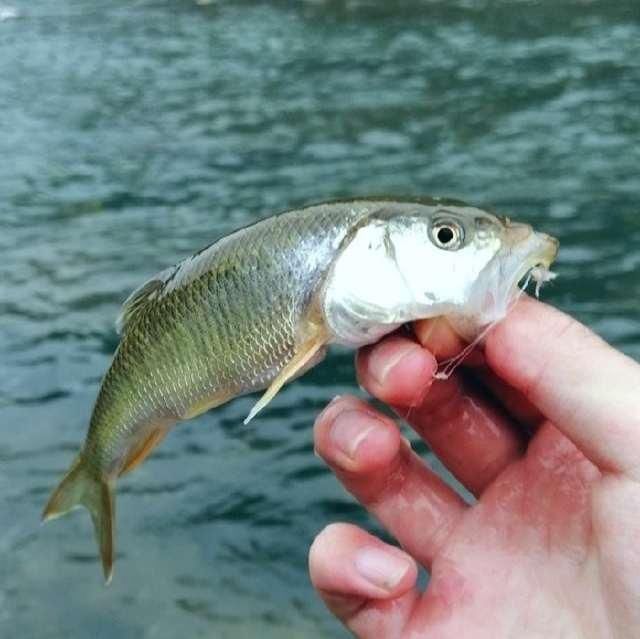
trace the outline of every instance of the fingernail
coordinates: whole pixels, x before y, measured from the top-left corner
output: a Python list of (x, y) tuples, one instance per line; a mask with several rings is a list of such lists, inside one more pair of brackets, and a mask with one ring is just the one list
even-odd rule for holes
[(408, 361), (412, 358), (422, 357), (418, 347), (410, 347), (397, 352), (392, 356), (385, 354), (384, 344), (382, 347), (374, 348), (370, 356), (368, 367), (369, 372), (376, 382), (380, 385), (384, 385), (387, 381), (390, 373), (401, 361)]
[(341, 413), (336, 417), (331, 427), (329, 435), (331, 440), (338, 449), (350, 459), (354, 459), (358, 448), (366, 438), (371, 431), (379, 424), (379, 420), (367, 414), (360, 410), (349, 410)]
[(370, 547), (359, 550), (355, 558), (355, 567), (360, 575), (377, 588), (381, 588), (387, 591), (392, 591), (400, 582), (412, 565), (408, 559), (391, 552), (377, 548)]
[(342, 395), (336, 395), (331, 400), (319, 414), (316, 418), (316, 423), (320, 423), (327, 419), (334, 410), (335, 405), (342, 399)]

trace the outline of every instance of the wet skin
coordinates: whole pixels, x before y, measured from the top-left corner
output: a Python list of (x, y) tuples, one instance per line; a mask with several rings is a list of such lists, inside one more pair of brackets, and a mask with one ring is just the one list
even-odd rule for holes
[[(432, 381), (437, 361), (459, 352), (463, 345), (443, 322), (417, 324), (415, 340), (396, 334), (358, 352), (357, 367), (360, 382), (368, 391), (402, 415), (478, 502), (470, 505), (438, 478), (410, 448), (394, 421), (353, 396), (337, 398), (319, 415), (315, 427), (315, 448), (343, 484), (399, 542), (404, 550), (392, 547), (350, 524), (332, 524), (321, 532), (312, 545), (309, 561), (312, 582), (331, 612), (358, 637), (376, 639), (422, 637), (482, 639), (510, 637), (633, 638), (640, 632), (640, 365), (616, 351), (572, 318), (538, 302), (524, 298), (504, 322), (491, 332), (483, 349), (446, 381)], [(431, 579), (425, 593), (415, 588), (418, 563), (430, 571)]]

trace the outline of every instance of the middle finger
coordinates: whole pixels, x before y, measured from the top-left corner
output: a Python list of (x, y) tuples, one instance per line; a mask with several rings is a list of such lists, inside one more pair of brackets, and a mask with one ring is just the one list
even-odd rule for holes
[(411, 340), (395, 335), (360, 351), (357, 358), (358, 376), (364, 387), (377, 398), (390, 404), (412, 426), (459, 481), (475, 495), (480, 494), (506, 466), (523, 454), (524, 439), (504, 413), (458, 372), (448, 379), (431, 382), (433, 374), (433, 365), (419, 365), (420, 358), (432, 362), (433, 358), (429, 352)]
[(428, 567), (466, 509), (466, 505), (459, 495), (430, 470), (401, 437), (394, 421), (378, 412), (362, 401), (353, 397), (341, 397), (330, 404), (319, 416), (314, 427), (315, 451), (331, 466), (341, 483), (364, 505), (419, 563)]

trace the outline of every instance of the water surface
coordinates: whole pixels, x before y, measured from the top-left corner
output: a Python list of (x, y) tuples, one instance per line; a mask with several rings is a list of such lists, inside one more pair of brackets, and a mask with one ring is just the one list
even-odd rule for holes
[(640, 23), (636, 2), (505, 3), (446, 1), (384, 3), (324, 1), (293, 3), (157, 1), (0, 0), (0, 489), (0, 636), (45, 638), (344, 637), (314, 597), (306, 572), (306, 552), (315, 534), (330, 521), (347, 520), (377, 530), (312, 453), (311, 426), (315, 413), (336, 393), (356, 390), (350, 354), (341, 353), (283, 391), (261, 418), (244, 428), (241, 423), (254, 399), (241, 399), (179, 427), (140, 470), (120, 483), (118, 502), (118, 556), (113, 586), (103, 588), (88, 516), (81, 513), (40, 529), (38, 519), (44, 501), (83, 438), (98, 385), (116, 343), (113, 322), (123, 297), (146, 277), (236, 227), (273, 211), (327, 198), (375, 193), (451, 195), (524, 218), (562, 239), (557, 280), (544, 296), (577, 316), (629, 355), (640, 360), (640, 143)]

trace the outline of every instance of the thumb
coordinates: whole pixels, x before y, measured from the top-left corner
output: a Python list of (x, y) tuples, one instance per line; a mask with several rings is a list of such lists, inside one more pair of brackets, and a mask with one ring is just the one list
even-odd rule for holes
[(621, 472), (640, 479), (640, 365), (614, 349), (580, 323), (556, 309), (531, 299), (523, 298), (508, 316), (487, 337), (485, 352), (487, 363), (499, 377), (518, 390), (566, 435), (586, 456), (603, 470)]

